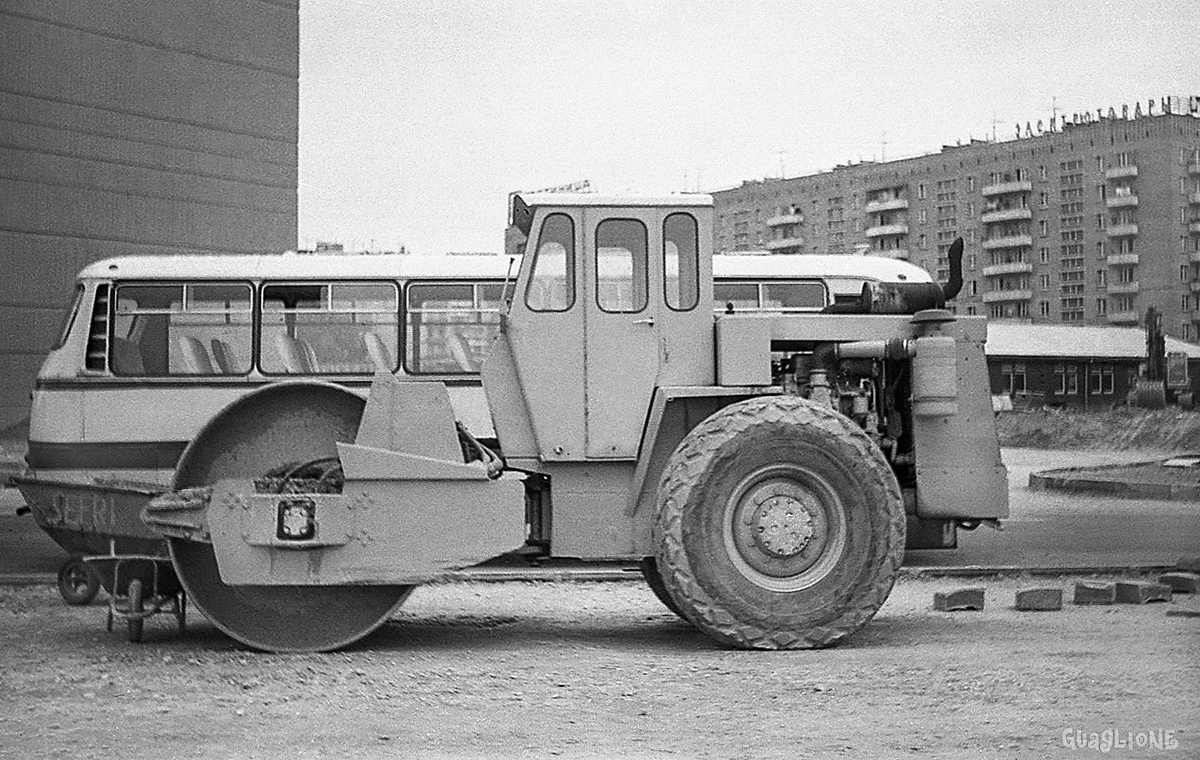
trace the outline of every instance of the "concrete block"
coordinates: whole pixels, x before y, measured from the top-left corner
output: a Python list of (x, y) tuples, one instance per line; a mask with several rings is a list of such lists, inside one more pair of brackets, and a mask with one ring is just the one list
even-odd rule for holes
[(1114, 603), (1116, 598), (1116, 584), (1109, 582), (1085, 582), (1075, 583), (1073, 603), (1077, 605), (1110, 605)]
[(1116, 586), (1116, 601), (1120, 603), (1141, 604), (1157, 601), (1170, 602), (1172, 593), (1170, 587), (1165, 585), (1142, 581), (1117, 581)]
[(1183, 557), (1178, 560), (1176, 566), (1176, 570), (1187, 572), (1200, 573), (1200, 556), (1192, 556), (1188, 557)]
[(1200, 608), (1183, 607), (1177, 608), (1168, 609), (1166, 613), (1167, 617), (1177, 617), (1200, 618)]
[(1063, 606), (1063, 591), (1059, 588), (1030, 588), (1016, 591), (1015, 604), (1016, 609), (1024, 611), (1048, 611), (1061, 610)]
[(1200, 593), (1200, 573), (1188, 572), (1174, 572), (1161, 575), (1158, 580), (1159, 583), (1170, 587), (1173, 593), (1180, 593), (1195, 594)]
[(947, 592), (938, 592), (934, 593), (933, 605), (934, 609), (940, 611), (979, 610), (984, 610), (984, 599), (985, 591), (983, 587), (973, 587), (958, 589)]

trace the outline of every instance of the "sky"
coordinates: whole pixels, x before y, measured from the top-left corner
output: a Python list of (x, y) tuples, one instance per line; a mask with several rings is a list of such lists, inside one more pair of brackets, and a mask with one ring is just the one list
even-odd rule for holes
[(971, 138), (1013, 139), (1014, 126), (1064, 113), (1114, 108), (1171, 95), (1200, 95), (1200, 3), (1195, 0), (860, 1), (656, 0), (402, 0), (304, 0), (300, 4), (299, 244), (336, 240), (349, 248), (437, 253), (448, 251), (502, 251), (508, 194), (585, 181), (604, 192), (720, 191), (757, 178), (808, 175), (843, 163), (920, 155)]

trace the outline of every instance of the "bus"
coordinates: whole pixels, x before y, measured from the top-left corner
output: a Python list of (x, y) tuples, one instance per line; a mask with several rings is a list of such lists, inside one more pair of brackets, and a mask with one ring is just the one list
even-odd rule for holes
[[(106, 259), (81, 269), (61, 333), (38, 373), (32, 398), (27, 464), (30, 475), (69, 482), (118, 479), (166, 485), (185, 446), (218, 411), (246, 393), (267, 383), (317, 379), (341, 385), (365, 396), (376, 372), (447, 384), (456, 417), (479, 439), (494, 443), (494, 431), (478, 373), (499, 325), (517, 267), (515, 259), (499, 254), (441, 254), (334, 255), (289, 253), (270, 255), (155, 255)], [(866, 282), (930, 282), (928, 272), (905, 261), (865, 256), (779, 255), (744, 253), (714, 255), (713, 309), (717, 312), (772, 311), (817, 312), (835, 304), (857, 301)]]

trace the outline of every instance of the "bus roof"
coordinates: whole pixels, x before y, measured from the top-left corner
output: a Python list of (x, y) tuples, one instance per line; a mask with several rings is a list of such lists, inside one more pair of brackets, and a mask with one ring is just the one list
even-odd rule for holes
[[(153, 255), (109, 258), (87, 265), (78, 275), (85, 279), (163, 280), (242, 279), (253, 280), (361, 279), (503, 279), (509, 272), (509, 257), (494, 253), (444, 254), (287, 254), (256, 255)], [(883, 257), (848, 255), (770, 254), (718, 254), (713, 257), (714, 277), (726, 279), (741, 277), (852, 279), (892, 282), (928, 282), (931, 278), (925, 270), (908, 262)], [(511, 273), (515, 277), (517, 268), (514, 264)]]
[(471, 279), (506, 277), (510, 258), (499, 254), (342, 254), (338, 255), (285, 253), (257, 255), (156, 255), (109, 258), (86, 266), (78, 276), (82, 278), (145, 280), (177, 279), (182, 280), (215, 279), (355, 279), (464, 278)]
[(714, 276), (718, 278), (753, 277), (818, 277), (826, 279), (867, 279), (885, 282), (930, 282), (931, 278), (928, 272), (920, 267), (903, 260), (874, 256), (847, 255), (724, 253), (713, 256)]

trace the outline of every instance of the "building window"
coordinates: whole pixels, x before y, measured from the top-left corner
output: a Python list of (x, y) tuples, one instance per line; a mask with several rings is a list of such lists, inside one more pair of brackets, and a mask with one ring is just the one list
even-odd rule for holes
[(1097, 257), (1102, 260), (1106, 258), (1105, 241), (1097, 241)]
[(1097, 310), (1097, 314), (1100, 316), (1105, 316), (1107, 313), (1107, 299), (1103, 298), (1099, 298), (1096, 302)]
[(1114, 392), (1114, 370), (1113, 365), (1094, 365), (1090, 366), (1088, 371), (1089, 379), (1088, 383), (1090, 395), (1112, 395)]
[(1048, 224), (1046, 220), (1039, 220), (1039, 234), (1044, 237), (1048, 235)]
[(1076, 364), (1057, 364), (1053, 366), (1056, 380), (1056, 393), (1059, 395), (1078, 395), (1078, 376)]
[(926, 187), (925, 183), (918, 183), (918, 199), (922, 200), (926, 199)]
[(1026, 366), (1022, 363), (1001, 363), (1001, 390), (1007, 390), (1010, 395), (1014, 396), (1025, 393), (1026, 389)]
[(1040, 315), (1043, 317), (1050, 317), (1050, 301), (1040, 301)]

